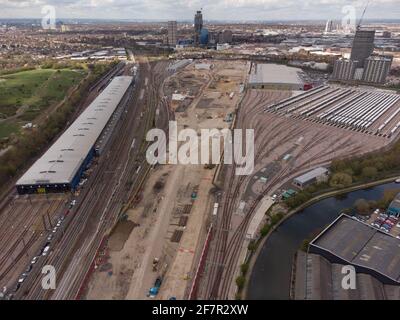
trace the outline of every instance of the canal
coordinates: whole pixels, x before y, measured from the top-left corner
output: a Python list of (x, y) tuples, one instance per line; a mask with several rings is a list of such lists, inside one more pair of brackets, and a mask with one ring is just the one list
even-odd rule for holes
[(351, 207), (357, 199), (362, 198), (369, 200), (377, 200), (381, 198), (385, 190), (390, 189), (399, 189), (400, 185), (393, 183), (389, 183), (370, 188), (356, 191), (341, 196), (328, 198), (320, 201), (295, 214), (283, 223), (273, 232), (260, 251), (254, 266), (250, 277), (248, 291), (246, 299), (263, 300), (284, 300), (289, 299), (289, 294), (291, 271), (294, 254), (300, 247), (305, 239), (308, 239), (320, 231), (334, 220), (340, 213), (343, 209)]

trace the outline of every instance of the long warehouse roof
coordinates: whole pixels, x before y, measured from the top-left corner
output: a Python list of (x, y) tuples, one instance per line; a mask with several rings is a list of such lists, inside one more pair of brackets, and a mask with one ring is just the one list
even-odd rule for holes
[(17, 185), (55, 184), (70, 183), (80, 168), (80, 167), (103, 130), (122, 99), (133, 78), (129, 76), (120, 76), (114, 78), (98, 97), (90, 104), (74, 122), (47, 151), (42, 157), (38, 159), (26, 173), (17, 181)]
[(299, 75), (302, 70), (298, 68), (293, 67), (289, 67), (285, 65), (273, 64), (256, 64), (256, 65), (252, 73), (249, 77), (249, 83), (252, 84), (273, 83), (282, 84), (302, 84), (303, 82)]

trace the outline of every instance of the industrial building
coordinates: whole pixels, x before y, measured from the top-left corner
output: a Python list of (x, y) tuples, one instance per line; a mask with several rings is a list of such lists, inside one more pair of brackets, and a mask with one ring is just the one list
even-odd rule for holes
[(17, 192), (21, 194), (34, 193), (63, 192), (75, 189), (79, 182), (83, 173), (95, 155), (95, 149), (96, 143), (122, 100), (127, 90), (131, 84), (133, 78), (129, 76), (120, 76), (114, 78), (106, 88), (100, 94), (82, 113), (74, 122), (58, 139), (31, 167), (16, 183)]
[(293, 180), (293, 184), (301, 188), (304, 188), (314, 183), (319, 182), (327, 181), (329, 173), (329, 170), (325, 168), (321, 167), (319, 167), (305, 174), (298, 177)]
[(248, 84), (250, 88), (255, 89), (264, 89), (287, 90), (293, 90), (295, 91), (304, 90), (304, 84), (301, 78), (302, 69), (291, 67), (285, 65), (273, 64), (253, 64), (252, 70), (249, 79)]
[(346, 289), (342, 287), (342, 282), (344, 275), (342, 272), (343, 265), (331, 262), (318, 254), (306, 253), (302, 251), (298, 251), (296, 256), (295, 279), (295, 286), (292, 295), (295, 300), (400, 300), (400, 285), (391, 285), (385, 284), (368, 274), (356, 272), (355, 285), (355, 289)]
[(389, 206), (387, 211), (392, 215), (399, 217), (400, 215), (400, 193), (396, 195), (396, 196)]
[(167, 27), (168, 33), (168, 45), (172, 47), (175, 47), (177, 42), (177, 22), (175, 21), (168, 21), (168, 29)]
[(320, 255), (332, 263), (337, 264), (354, 266), (356, 272), (370, 275), (382, 283), (389, 285), (400, 285), (400, 240), (375, 228), (363, 222), (355, 220), (349, 216), (342, 214), (309, 244), (309, 252)]
[(392, 65), (393, 57), (391, 56), (372, 56), (367, 58), (365, 62), (364, 73), (363, 71), (362, 81), (364, 82), (380, 84), (384, 84), (389, 73)]

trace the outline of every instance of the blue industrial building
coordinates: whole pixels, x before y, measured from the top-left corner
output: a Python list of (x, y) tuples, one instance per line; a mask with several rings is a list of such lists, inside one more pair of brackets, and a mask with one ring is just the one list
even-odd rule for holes
[(388, 208), (387, 212), (390, 214), (395, 216), (398, 217), (400, 216), (400, 193), (398, 194), (397, 194), (395, 198), (391, 203)]

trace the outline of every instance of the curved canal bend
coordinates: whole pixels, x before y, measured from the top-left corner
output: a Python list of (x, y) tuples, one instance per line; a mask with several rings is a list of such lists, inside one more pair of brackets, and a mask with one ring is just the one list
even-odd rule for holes
[(357, 199), (362, 198), (369, 200), (377, 200), (382, 197), (384, 191), (388, 189), (400, 189), (400, 184), (389, 183), (370, 188), (354, 191), (347, 194), (329, 198), (320, 201), (295, 214), (284, 222), (273, 232), (260, 251), (251, 273), (249, 283), (246, 299), (263, 300), (284, 300), (289, 299), (289, 294), (291, 271), (294, 254), (300, 247), (305, 239), (312, 237), (316, 232), (320, 231), (334, 220), (340, 213), (343, 209), (351, 207)]

